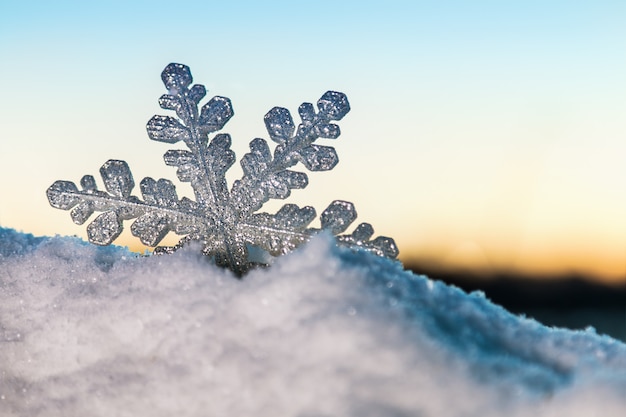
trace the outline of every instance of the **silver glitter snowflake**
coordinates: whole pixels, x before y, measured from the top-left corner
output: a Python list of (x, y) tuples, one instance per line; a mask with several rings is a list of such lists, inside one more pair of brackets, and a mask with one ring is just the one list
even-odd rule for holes
[[(328, 90), (317, 102), (317, 112), (312, 103), (304, 103), (297, 109), (302, 122), (296, 127), (288, 109), (275, 107), (266, 114), (264, 119), (270, 138), (277, 144), (272, 155), (266, 140), (258, 138), (249, 143), (250, 151), (240, 160), (244, 175), (228, 189), (225, 173), (235, 162), (230, 135), (223, 133), (208, 136), (222, 129), (234, 113), (229, 98), (217, 96), (198, 108), (207, 91), (203, 85), (193, 84), (190, 70), (186, 65), (172, 63), (165, 68), (161, 77), (168, 92), (159, 99), (161, 108), (174, 111), (178, 117), (155, 115), (147, 124), (148, 135), (152, 140), (169, 143), (184, 142), (188, 150), (168, 150), (164, 155), (165, 164), (177, 167), (178, 180), (191, 183), (196, 200), (177, 197), (175, 185), (167, 179), (144, 178), (140, 183), (142, 199), (131, 194), (135, 184), (127, 162), (119, 160), (109, 160), (99, 169), (106, 191), (98, 190), (94, 176), (84, 175), (80, 182), (81, 190), (72, 181), (57, 181), (48, 188), (47, 197), (54, 208), (69, 210), (74, 223), (83, 224), (95, 212), (101, 212), (87, 227), (88, 241), (100, 245), (109, 245), (121, 234), (124, 220), (136, 219), (131, 226), (131, 232), (145, 245), (155, 247), (157, 253), (169, 253), (193, 241), (201, 242), (202, 253), (214, 259), (217, 264), (242, 274), (256, 264), (250, 255), (251, 251), (277, 256), (289, 252), (322, 230), (328, 230), (335, 236), (338, 244), (367, 250), (381, 256), (396, 258), (398, 251), (393, 239), (384, 237), (373, 238), (373, 227), (363, 222), (350, 234), (341, 235), (356, 218), (356, 212), (352, 203), (338, 200), (331, 203), (320, 216), (321, 228), (308, 228), (317, 215), (314, 208), (285, 204), (276, 214), (256, 213), (270, 199), (286, 199), (292, 190), (306, 187), (309, 179), (305, 173), (288, 169), (300, 162), (310, 171), (324, 171), (332, 169), (339, 160), (333, 147), (314, 144), (318, 138), (335, 139), (340, 135), (340, 128), (332, 122), (342, 119), (350, 109), (346, 94)], [(175, 247), (156, 247), (169, 231), (184, 236)]]

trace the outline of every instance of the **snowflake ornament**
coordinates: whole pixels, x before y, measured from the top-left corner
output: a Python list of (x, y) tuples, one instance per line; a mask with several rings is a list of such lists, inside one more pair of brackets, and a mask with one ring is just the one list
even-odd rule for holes
[[(164, 155), (165, 164), (176, 167), (179, 180), (190, 183), (195, 195), (195, 201), (185, 197), (180, 200), (171, 180), (146, 177), (140, 183), (141, 198), (131, 194), (135, 185), (129, 166), (123, 160), (109, 160), (99, 169), (106, 191), (98, 190), (94, 176), (84, 175), (80, 182), (80, 189), (71, 181), (56, 181), (46, 190), (51, 207), (70, 211), (72, 221), (82, 225), (95, 212), (102, 212), (86, 227), (89, 241), (98, 245), (109, 245), (121, 234), (124, 220), (136, 219), (131, 226), (131, 231), (144, 245), (156, 247), (155, 253), (170, 253), (190, 242), (200, 242), (203, 254), (213, 258), (217, 264), (231, 269), (240, 276), (256, 264), (250, 254), (255, 248), (274, 257), (289, 252), (322, 230), (331, 231), (340, 245), (363, 249), (388, 258), (397, 258), (398, 251), (393, 239), (386, 237), (373, 238), (373, 227), (363, 222), (350, 234), (341, 235), (357, 217), (353, 203), (338, 200), (331, 203), (320, 215), (321, 228), (308, 228), (317, 215), (314, 208), (285, 204), (276, 214), (256, 213), (269, 199), (286, 199), (292, 190), (304, 188), (309, 184), (307, 174), (289, 169), (300, 162), (310, 171), (329, 171), (339, 162), (334, 147), (314, 144), (318, 138), (335, 139), (340, 135), (340, 128), (334, 122), (343, 118), (350, 109), (346, 94), (328, 90), (317, 102), (317, 112), (312, 103), (304, 103), (297, 109), (302, 122), (296, 126), (289, 111), (276, 106), (266, 114), (264, 119), (270, 138), (277, 143), (273, 155), (266, 140), (257, 137), (249, 143), (250, 151), (240, 160), (244, 175), (228, 189), (225, 173), (236, 161), (229, 135), (224, 133), (209, 135), (221, 130), (234, 114), (229, 98), (216, 96), (199, 108), (199, 104), (206, 94), (205, 86), (193, 84), (189, 66), (171, 63), (162, 71), (162, 80), (168, 92), (159, 99), (160, 108), (174, 111), (178, 117), (155, 115), (147, 124), (148, 135), (152, 140), (169, 143), (185, 142), (186, 150), (169, 150)], [(183, 236), (175, 247), (165, 247), (157, 245), (170, 231)]]

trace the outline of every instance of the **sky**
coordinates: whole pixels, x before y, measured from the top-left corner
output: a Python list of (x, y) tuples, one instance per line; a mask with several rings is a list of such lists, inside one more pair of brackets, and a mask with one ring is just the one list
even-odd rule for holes
[[(174, 146), (148, 140), (144, 125), (155, 114), (168, 114), (158, 107), (157, 98), (165, 92), (159, 74), (170, 61), (190, 65), (195, 81), (208, 87), (208, 96), (221, 95), (231, 98), (236, 116), (222, 130), (232, 135), (235, 154), (242, 157), (254, 137), (267, 137), (262, 116), (275, 105), (296, 111), (301, 102), (314, 102), (327, 90), (346, 92), (352, 109), (340, 123), (342, 134), (338, 140), (323, 144), (335, 146), (340, 160), (335, 170), (310, 174), (308, 189), (295, 191), (289, 201), (322, 210), (335, 198), (354, 202), (361, 221), (371, 222), (377, 233), (395, 238), (403, 260), (445, 268), (468, 268), (485, 272), (512, 271), (527, 274), (583, 273), (615, 284), (626, 277), (626, 5), (623, 1), (471, 1), (302, 2), (22, 1), (0, 0), (0, 92), (0, 225), (40, 235), (85, 235), (85, 226), (73, 225), (67, 212), (50, 208), (44, 192), (57, 178), (78, 182), (85, 173), (97, 176), (99, 167), (109, 158), (127, 160), (137, 183), (145, 176), (172, 178), (182, 195), (190, 191), (176, 180), (174, 170), (163, 165), (162, 154)], [(241, 175), (237, 163), (228, 174), (230, 183)], [(128, 232), (118, 242), (129, 246), (135, 242)], [(268, 211), (277, 209), (283, 202), (267, 206)]]

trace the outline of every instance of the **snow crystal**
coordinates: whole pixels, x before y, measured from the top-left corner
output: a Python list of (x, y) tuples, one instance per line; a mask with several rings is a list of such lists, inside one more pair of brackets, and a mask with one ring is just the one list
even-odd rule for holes
[[(47, 190), (48, 201), (55, 208), (69, 210), (73, 221), (78, 224), (84, 224), (95, 211), (102, 212), (87, 227), (88, 240), (99, 245), (109, 245), (121, 234), (124, 220), (135, 219), (130, 231), (146, 245), (155, 247), (171, 231), (184, 236), (177, 246), (157, 248), (159, 252), (171, 253), (191, 241), (202, 242), (202, 253), (215, 258), (216, 263), (242, 274), (255, 265), (250, 254), (250, 247), (274, 256), (289, 252), (318, 233), (319, 229), (307, 228), (317, 215), (311, 206), (300, 208), (293, 204), (285, 204), (276, 214), (254, 213), (270, 199), (286, 199), (293, 189), (305, 188), (308, 184), (307, 174), (288, 169), (300, 162), (310, 171), (324, 171), (332, 169), (339, 160), (333, 147), (314, 144), (319, 139), (338, 139), (341, 130), (334, 122), (342, 119), (351, 109), (344, 93), (328, 91), (317, 101), (318, 112), (311, 103), (303, 103), (298, 110), (302, 122), (296, 127), (289, 110), (276, 106), (266, 114), (264, 120), (271, 139), (278, 144), (272, 154), (265, 139), (257, 138), (250, 143), (250, 151), (240, 160), (244, 175), (228, 190), (225, 174), (235, 161), (230, 136), (224, 133), (215, 134), (209, 142), (209, 135), (222, 129), (234, 114), (230, 100), (225, 97), (215, 96), (199, 109), (199, 104), (206, 94), (205, 86), (199, 84), (191, 85), (193, 81), (189, 66), (172, 63), (163, 70), (161, 78), (168, 92), (159, 99), (161, 108), (174, 111), (178, 117), (156, 115), (147, 122), (147, 132), (150, 139), (167, 143), (183, 142), (189, 150), (168, 150), (164, 156), (166, 165), (177, 167), (178, 180), (191, 183), (196, 200), (179, 199), (174, 184), (166, 179), (145, 178), (139, 183), (143, 200), (131, 194), (135, 185), (131, 170), (125, 161), (109, 160), (99, 169), (107, 192), (98, 190), (94, 177), (86, 174), (80, 181), (81, 190), (71, 181), (56, 180)], [(337, 243), (393, 258), (399, 254), (393, 239), (385, 237), (372, 238), (374, 231), (369, 223), (361, 223), (352, 234), (337, 236)], [(356, 211), (352, 203), (337, 200), (331, 203), (321, 216), (322, 229), (337, 234), (344, 232), (356, 218)]]
[(557, 416), (622, 416), (626, 408), (626, 344), (594, 332), (547, 328), (534, 321), (514, 316), (484, 298), (403, 270), (399, 263), (364, 252), (354, 252), (336, 247), (330, 234), (318, 236), (299, 249), (277, 260), (271, 268), (253, 270), (244, 281), (232, 279), (232, 272), (212, 265), (191, 246), (166, 257), (138, 256), (116, 246), (97, 247), (72, 238), (37, 238), (0, 228), (0, 415), (5, 416), (248, 416)]

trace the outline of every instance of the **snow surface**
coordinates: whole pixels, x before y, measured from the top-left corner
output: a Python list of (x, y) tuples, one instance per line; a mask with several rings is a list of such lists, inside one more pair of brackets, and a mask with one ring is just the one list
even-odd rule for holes
[(0, 416), (319, 416), (626, 416), (626, 345), (607, 336), (599, 336), (591, 329), (583, 332), (548, 328), (533, 320), (514, 316), (477, 293), (467, 294), (458, 289), (402, 270), (400, 263), (335, 247), (330, 236), (319, 236), (292, 254), (279, 258), (271, 268), (253, 271), (239, 281), (228, 271), (217, 268), (189, 249), (171, 255), (139, 257), (120, 247), (96, 247), (74, 238), (38, 238), (0, 227)]

